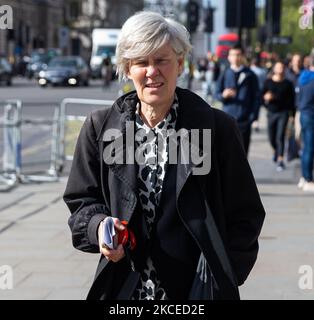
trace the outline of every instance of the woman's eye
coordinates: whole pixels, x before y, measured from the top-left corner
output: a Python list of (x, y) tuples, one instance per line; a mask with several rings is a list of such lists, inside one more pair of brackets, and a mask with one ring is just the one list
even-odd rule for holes
[(161, 59), (157, 60), (158, 65), (159, 64), (163, 64), (167, 63), (168, 60), (166, 59)]
[(138, 60), (139, 61), (135, 61), (134, 64), (138, 66), (144, 66), (148, 63), (146, 61)]

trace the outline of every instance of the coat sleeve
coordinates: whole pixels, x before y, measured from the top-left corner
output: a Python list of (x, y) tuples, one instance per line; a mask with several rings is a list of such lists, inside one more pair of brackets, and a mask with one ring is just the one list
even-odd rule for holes
[(217, 135), (216, 140), (216, 148), (218, 155), (218, 161), (221, 183), (221, 188), (224, 216), (226, 223), (226, 241), (227, 251), (238, 281), (238, 285), (243, 284), (254, 265), (257, 258), (258, 250), (258, 238), (264, 221), (265, 213), (254, 178), (249, 165), (246, 155), (242, 146), (240, 134), (235, 121), (230, 117), (220, 112), (220, 116), (216, 118)]
[(84, 123), (79, 135), (75, 150), (74, 157), (69, 177), (63, 198), (71, 213), (68, 223), (72, 233), (72, 238), (73, 246), (78, 249), (86, 252), (99, 253), (98, 237), (97, 234), (99, 224), (106, 216), (110, 214), (109, 210), (106, 205), (102, 194), (100, 176), (100, 159), (95, 129), (93, 123), (92, 116), (89, 116)]
[(217, 81), (215, 96), (217, 100), (223, 103), (225, 103), (227, 99), (223, 98), (222, 94), (225, 88), (224, 85), (225, 71), (223, 72), (221, 72), (219, 77)]

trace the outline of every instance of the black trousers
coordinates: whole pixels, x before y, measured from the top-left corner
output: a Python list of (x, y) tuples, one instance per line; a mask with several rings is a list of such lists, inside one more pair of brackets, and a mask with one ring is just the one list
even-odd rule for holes
[(283, 111), (281, 112), (268, 112), (267, 119), (268, 117), (268, 135), (270, 143), (273, 148), (275, 152), (275, 156), (277, 157), (279, 156), (283, 157), (284, 153), (285, 139), (285, 134), (289, 116), (287, 111)]

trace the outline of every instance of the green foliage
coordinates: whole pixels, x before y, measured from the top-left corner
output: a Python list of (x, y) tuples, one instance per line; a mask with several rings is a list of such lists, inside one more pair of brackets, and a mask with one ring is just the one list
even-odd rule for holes
[(289, 52), (299, 52), (303, 54), (309, 54), (311, 50), (314, 46), (314, 27), (311, 29), (302, 30), (299, 25), (299, 22), (302, 15), (299, 11), (302, 1), (300, 0), (283, 0), (282, 3), (281, 29), (281, 36), (292, 36), (292, 43), (289, 45), (280, 45), (274, 46), (274, 50), (275, 50), (281, 54), (284, 55)]
[(82, 126), (82, 122), (77, 120), (78, 121), (73, 121), (67, 122), (66, 131), (65, 147), (65, 151), (66, 155), (73, 155), (78, 137), (80, 131)]

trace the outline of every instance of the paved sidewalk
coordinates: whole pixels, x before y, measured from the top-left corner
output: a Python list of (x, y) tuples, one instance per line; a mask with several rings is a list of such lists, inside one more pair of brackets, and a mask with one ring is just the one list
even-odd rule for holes
[(261, 132), (253, 134), (253, 140), (250, 152), (250, 162), (266, 212), (266, 217), (260, 240), (260, 251), (257, 262), (245, 284), (240, 289), (242, 299), (314, 299), (314, 282), (312, 290), (301, 290), (298, 285), (301, 275), (298, 269), (303, 265), (308, 265), (314, 270), (314, 193), (305, 193), (297, 188), (297, 184), (300, 177), (300, 163), (298, 159), (287, 164), (287, 169), (282, 172), (276, 172), (276, 165), (271, 161), (272, 151), (267, 141), (266, 132), (265, 114), (262, 114), (262, 128)]
[(0, 299), (84, 299), (91, 284), (98, 258), (98, 255), (87, 254), (76, 250), (72, 247), (70, 230), (67, 225), (68, 211), (61, 198), (67, 180), (63, 177), (60, 182), (38, 185), (24, 185), (20, 186), (12, 192), (7, 194), (0, 194), (1, 199), (0, 216), (0, 265), (9, 265), (13, 267), (14, 277), (14, 290), (0, 290)]
[[(61, 198), (66, 182), (66, 178), (61, 178), (60, 182), (56, 183), (25, 185), (20, 186), (9, 193), (0, 193), (0, 266), (9, 265), (13, 268), (14, 280), (14, 288), (10, 290), (0, 290), (0, 299), (85, 299), (87, 293), (92, 281), (99, 255), (82, 253), (72, 248), (70, 231), (67, 225), (69, 213)], [(261, 195), (267, 214), (260, 241), (260, 252), (257, 263), (245, 285), (240, 288), (242, 299), (314, 299), (314, 290), (300, 290), (298, 286), (300, 276), (298, 272), (300, 265), (309, 265), (314, 268), (314, 195), (304, 193), (296, 188), (296, 184), (299, 178), (299, 166), (297, 161), (289, 163), (286, 171), (277, 173), (271, 159), (271, 150), (266, 139), (265, 126), (265, 121), (262, 121), (262, 130), (258, 133), (254, 133), (250, 156), (250, 161)]]

